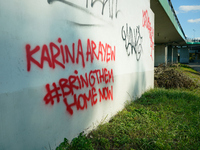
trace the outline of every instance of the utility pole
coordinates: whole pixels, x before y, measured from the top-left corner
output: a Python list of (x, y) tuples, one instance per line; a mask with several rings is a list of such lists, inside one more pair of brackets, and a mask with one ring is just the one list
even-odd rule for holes
[(194, 41), (195, 39), (195, 29), (193, 29), (194, 33)]

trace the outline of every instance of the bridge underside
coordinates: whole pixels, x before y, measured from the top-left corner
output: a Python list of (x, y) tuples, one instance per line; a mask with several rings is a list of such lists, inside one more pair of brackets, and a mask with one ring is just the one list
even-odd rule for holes
[[(175, 18), (170, 6), (169, 5), (167, 1), (166, 5), (167, 3), (166, 7), (163, 7), (163, 6), (159, 0), (151, 0), (151, 8), (155, 15), (155, 43), (156, 45), (160, 44), (175, 45), (184, 45), (186, 44), (185, 40), (180, 34), (177, 29), (178, 27), (178, 23), (177, 25), (175, 21), (174, 23)], [(173, 18), (174, 20), (170, 19)]]
[(155, 39), (154, 38), (155, 48), (154, 54), (155, 58), (155, 66), (158, 66), (159, 64), (166, 63), (164, 64), (171, 63), (178, 63), (176, 62), (185, 63), (189, 63), (189, 57), (190, 57), (189, 53), (191, 49), (196, 50), (200, 53), (200, 43), (197, 44), (193, 43), (188, 43), (186, 39), (185, 35), (176, 15), (170, 0), (151, 0), (151, 8), (155, 15), (155, 26), (154, 30), (155, 34), (154, 33)]

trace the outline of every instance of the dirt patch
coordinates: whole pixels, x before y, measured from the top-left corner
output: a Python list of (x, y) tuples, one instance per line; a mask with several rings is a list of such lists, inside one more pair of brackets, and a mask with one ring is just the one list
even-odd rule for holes
[(184, 75), (181, 71), (177, 71), (176, 68), (181, 66), (178, 65), (180, 64), (175, 64), (170, 66), (166, 66), (162, 64), (161, 65), (156, 68), (155, 67), (154, 76), (154, 83), (155, 87), (163, 87), (167, 89), (172, 88), (196, 88), (198, 87), (193, 80), (189, 78), (190, 77)]

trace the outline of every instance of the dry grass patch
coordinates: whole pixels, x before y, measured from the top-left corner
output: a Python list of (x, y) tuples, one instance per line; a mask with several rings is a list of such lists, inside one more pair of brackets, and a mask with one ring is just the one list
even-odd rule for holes
[[(198, 83), (197, 85), (194, 79), (194, 75), (191, 79), (186, 73), (186, 70), (182, 69), (184, 68), (180, 66), (182, 65), (177, 64), (170, 67), (171, 66), (164, 66), (163, 64), (159, 66), (155, 69), (154, 79), (155, 87), (163, 87), (167, 89), (172, 88), (185, 88), (189, 89), (192, 88), (196, 88), (198, 87)], [(190, 68), (190, 70), (192, 70), (193, 73), (198, 73), (196, 72)], [(191, 75), (191, 72), (190, 73)]]

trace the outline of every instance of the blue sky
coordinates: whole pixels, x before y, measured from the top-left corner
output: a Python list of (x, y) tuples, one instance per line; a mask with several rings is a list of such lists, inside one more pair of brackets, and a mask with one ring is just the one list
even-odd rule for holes
[(200, 40), (200, 0), (171, 0), (173, 6), (175, 11), (176, 11), (177, 16), (182, 27), (186, 36), (189, 38), (199, 38)]

